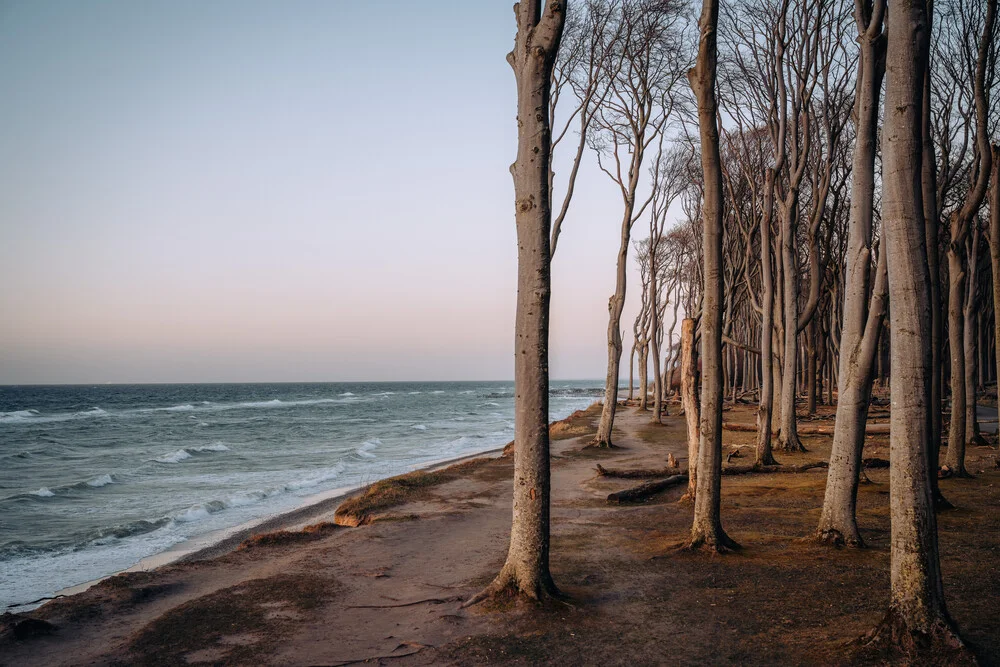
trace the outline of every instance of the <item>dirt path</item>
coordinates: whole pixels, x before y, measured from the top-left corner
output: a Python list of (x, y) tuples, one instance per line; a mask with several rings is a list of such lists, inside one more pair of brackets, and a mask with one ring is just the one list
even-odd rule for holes
[[(862, 487), (860, 516), (871, 550), (831, 551), (807, 539), (817, 519), (826, 472), (728, 477), (724, 481), (724, 524), (745, 549), (738, 555), (712, 558), (675, 551), (689, 530), (691, 506), (677, 502), (685, 488), (673, 488), (638, 506), (608, 506), (605, 496), (639, 482), (596, 476), (595, 464), (624, 468), (663, 468), (670, 452), (687, 468), (683, 418), (669, 415), (661, 426), (650, 424), (650, 414), (622, 408), (612, 450), (585, 448), (597, 412), (577, 416), (555, 430), (553, 445), (552, 570), (570, 601), (547, 608), (461, 609), (461, 603), (489, 581), (504, 561), (510, 523), (511, 463), (508, 457), (470, 466), (461, 475), (418, 490), (382, 514), (383, 520), (357, 528), (328, 528), (313, 535), (279, 535), (268, 544), (239, 550), (224, 556), (111, 579), (78, 596), (49, 603), (32, 615), (55, 624), (55, 633), (22, 640), (0, 640), (0, 663), (14, 665), (140, 664), (226, 664), (337, 665), (367, 660), (389, 664), (560, 663), (566, 664), (843, 663), (857, 657), (846, 643), (875, 624), (888, 601), (886, 472), (872, 471), (873, 484)], [(990, 661), (1000, 655), (1000, 621), (991, 599), (1000, 588), (995, 562), (1000, 542), (1000, 470), (986, 469), (995, 451), (973, 452), (984, 471), (973, 481), (943, 480), (944, 491), (964, 509), (941, 516), (943, 567), (953, 616)], [(809, 454), (777, 456), (790, 464), (825, 458), (829, 437), (806, 438)], [(754, 434), (726, 434), (727, 444), (739, 444)]]

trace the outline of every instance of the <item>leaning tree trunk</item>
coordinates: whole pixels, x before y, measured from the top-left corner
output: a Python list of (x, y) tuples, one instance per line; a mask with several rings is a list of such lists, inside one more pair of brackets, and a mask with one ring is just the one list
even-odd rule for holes
[(700, 35), (698, 56), (694, 67), (689, 72), (689, 79), (697, 101), (704, 189), (703, 216), (703, 274), (704, 278), (702, 318), (702, 387), (698, 468), (694, 516), (689, 549), (706, 548), (720, 553), (739, 547), (724, 531), (721, 523), (722, 414), (722, 386), (723, 226), (723, 196), (716, 95), (718, 0), (703, 0), (702, 13), (699, 21)]
[(976, 180), (966, 194), (962, 206), (951, 215), (951, 242), (948, 249), (949, 263), (949, 342), (951, 349), (951, 379), (952, 405), (947, 466), (957, 476), (968, 477), (965, 462), (967, 396), (965, 382), (967, 372), (964, 349), (964, 284), (967, 277), (962, 266), (965, 239), (976, 219), (985, 194), (992, 168), (992, 153), (989, 141), (989, 100), (986, 76), (996, 20), (997, 0), (988, 0), (983, 30), (978, 49), (974, 86), (974, 97), (976, 112)]
[(764, 208), (760, 224), (761, 246), (761, 265), (762, 319), (760, 343), (761, 361), (761, 381), (757, 422), (757, 437), (755, 451), (755, 465), (773, 465), (777, 463), (773, 456), (771, 435), (774, 387), (774, 376), (772, 370), (774, 363), (772, 343), (773, 332), (774, 292), (771, 250), (771, 219), (773, 214), (775, 169), (770, 169), (766, 174), (764, 189)]
[(551, 194), (548, 181), (551, 161), (551, 132), (547, 113), (552, 70), (565, 21), (566, 0), (547, 0), (542, 14), (542, 0), (523, 0), (515, 6), (517, 29), (514, 48), (507, 58), (515, 73), (518, 97), (518, 152), (512, 168), (518, 248), (518, 284), (515, 330), (515, 427), (513, 513), (509, 550), (502, 570), (488, 587), (469, 601), (468, 605), (496, 595), (513, 594), (539, 600), (558, 593), (549, 571), (550, 513), (548, 330), (549, 323)]
[(888, 35), (884, 141), (883, 231), (889, 278), (891, 359), (893, 400), (890, 438), (891, 590), (889, 610), (870, 640), (907, 653), (914, 662), (940, 657), (939, 651), (958, 651), (964, 647), (946, 610), (939, 562), (936, 519), (932, 500), (927, 455), (929, 429), (930, 367), (930, 296), (921, 189), (921, 103), (929, 40), (926, 35), (926, 6), (923, 0), (894, 0), (887, 19)]
[[(625, 303), (627, 266), (627, 257), (631, 230), (633, 207), (630, 198), (623, 216), (620, 244), (617, 260), (616, 283), (615, 292), (609, 300), (608, 349), (608, 360), (604, 401), (601, 417), (594, 443), (599, 447), (612, 447), (612, 432), (617, 403), (619, 376), (619, 367), (622, 348), (620, 322)], [(644, 410), (646, 406), (646, 388), (641, 391), (640, 401)]]
[(864, 546), (856, 519), (856, 502), (867, 415), (870, 402), (876, 352), (885, 309), (886, 277), (885, 251), (880, 252), (876, 282), (869, 308), (869, 292), (875, 184), (875, 169), (879, 124), (879, 100), (885, 64), (885, 37), (883, 31), (885, 0), (859, 4), (867, 15), (857, 14), (860, 50), (854, 114), (858, 120), (853, 162), (849, 227), (846, 256), (845, 295), (840, 347), (839, 397), (823, 507), (818, 528), (820, 540), (836, 545)]

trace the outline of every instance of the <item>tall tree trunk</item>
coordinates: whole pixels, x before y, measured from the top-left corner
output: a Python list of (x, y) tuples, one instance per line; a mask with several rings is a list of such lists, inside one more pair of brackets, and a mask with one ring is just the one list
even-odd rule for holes
[(633, 344), (630, 354), (629, 373), (629, 380), (628, 401), (631, 402), (634, 397), (634, 371), (636, 351), (635, 345)]
[(518, 286), (515, 325), (515, 437), (512, 529), (506, 562), (493, 582), (466, 604), (472, 604), (493, 596), (513, 593), (536, 601), (558, 593), (549, 570), (550, 507), (548, 335), (549, 331), (551, 194), (549, 184), (551, 157), (551, 132), (548, 115), (551, 76), (565, 21), (566, 0), (548, 0), (542, 13), (542, 0), (523, 0), (514, 7), (517, 29), (514, 49), (507, 57), (516, 77), (518, 101), (518, 146), (516, 162), (511, 167), (514, 185), (518, 254)]
[(980, 434), (977, 413), (978, 355), (977, 339), (979, 331), (977, 294), (978, 284), (978, 262), (980, 234), (977, 223), (972, 232), (971, 247), (968, 254), (968, 279), (963, 311), (964, 327), (964, 347), (965, 365), (967, 370), (965, 378), (966, 408), (966, 424), (965, 439), (966, 445), (979, 446), (987, 444)]
[(639, 352), (639, 407), (642, 411), (647, 409), (648, 379), (648, 354), (649, 346), (648, 341), (644, 340)]
[(915, 657), (916, 663), (964, 647), (946, 610), (939, 563), (936, 519), (931, 495), (928, 456), (930, 373), (930, 294), (921, 193), (921, 103), (928, 48), (925, 0), (894, 0), (887, 19), (889, 39), (887, 54), (886, 112), (883, 137), (884, 155), (883, 233), (888, 265), (893, 406), (890, 429), (891, 592), (888, 613), (870, 638)]
[[(619, 252), (617, 258), (616, 285), (615, 292), (609, 300), (608, 349), (608, 360), (604, 400), (601, 417), (594, 442), (599, 447), (613, 447), (612, 432), (617, 403), (619, 376), (619, 366), (622, 349), (620, 322), (625, 303), (627, 268), (627, 258), (633, 214), (633, 201), (630, 197), (625, 207), (622, 223)], [(640, 397), (642, 408), (646, 408), (646, 393), (644, 388)]]
[[(994, 144), (991, 149), (993, 153), (993, 173), (991, 178), (989, 215), (993, 302), (993, 314), (995, 334), (994, 339), (994, 344), (1000, 344), (1000, 145)], [(1000, 388), (1000, 354), (996, 354), (995, 359), (997, 367), (995, 377)]]
[(688, 448), (688, 490), (683, 499), (692, 499), (696, 498), (697, 473), (699, 457), (700, 431), (699, 426), (699, 396), (697, 380), (697, 351), (695, 343), (695, 333), (696, 323), (694, 319), (684, 318), (681, 327), (681, 397), (687, 430)]
[(846, 258), (843, 321), (840, 344), (840, 376), (839, 397), (823, 507), (818, 528), (819, 539), (837, 545), (864, 546), (856, 520), (856, 500), (867, 416), (871, 395), (875, 357), (882, 326), (887, 288), (885, 250), (879, 253), (877, 277), (869, 306), (869, 292), (875, 184), (875, 160), (878, 142), (880, 94), (885, 65), (885, 37), (883, 31), (885, 0), (856, 4), (860, 50), (854, 114), (858, 120), (853, 160), (850, 213)]
[(797, 334), (798, 312), (798, 286), (796, 262), (795, 231), (798, 206), (796, 197), (791, 206), (786, 206), (782, 216), (781, 253), (784, 287), (783, 317), (784, 333), (784, 363), (782, 371), (783, 379), (781, 399), (779, 445), (783, 450), (791, 452), (806, 451), (798, 437), (796, 415), (795, 411), (798, 357)]
[(757, 435), (755, 451), (755, 465), (772, 465), (777, 463), (773, 457), (771, 435), (774, 386), (774, 359), (772, 346), (774, 303), (774, 292), (771, 250), (771, 220), (773, 216), (775, 169), (770, 169), (766, 175), (764, 195), (764, 208), (760, 223), (761, 249), (761, 309), (762, 319), (760, 345), (761, 357), (761, 383), (757, 421)]
[[(939, 223), (937, 193), (936, 156), (931, 124), (931, 83), (929, 63), (924, 78), (922, 117), (922, 140), (923, 144), (921, 172), (922, 202), (925, 224), (925, 238), (930, 280), (931, 316), (931, 342), (932, 376), (930, 395), (930, 419), (931, 429), (928, 455), (931, 474), (932, 496), (938, 509), (953, 507), (939, 491), (937, 474), (943, 430), (942, 421), (944, 372), (942, 360), (943, 346), (943, 307), (940, 283)], [(927, 14), (927, 31), (929, 35), (933, 28), (933, 0), (926, 0)]]
[(951, 216), (951, 241), (948, 248), (949, 266), (949, 342), (951, 350), (951, 380), (952, 404), (947, 465), (954, 474), (961, 477), (969, 477), (965, 464), (966, 425), (967, 415), (966, 374), (965, 353), (964, 287), (967, 276), (962, 265), (965, 240), (981, 206), (992, 170), (992, 153), (989, 141), (989, 97), (985, 79), (989, 62), (997, 9), (997, 0), (988, 0), (983, 30), (978, 49), (974, 85), (974, 99), (976, 111), (976, 180), (968, 191), (962, 204)]
[(701, 321), (702, 327), (702, 386), (697, 488), (689, 549), (703, 548), (722, 553), (739, 547), (722, 529), (721, 518), (722, 417), (722, 384), (723, 230), (723, 196), (716, 95), (718, 0), (703, 0), (699, 26), (700, 30), (699, 49), (695, 66), (689, 72), (689, 79), (697, 101), (704, 189), (703, 216), (703, 304)]

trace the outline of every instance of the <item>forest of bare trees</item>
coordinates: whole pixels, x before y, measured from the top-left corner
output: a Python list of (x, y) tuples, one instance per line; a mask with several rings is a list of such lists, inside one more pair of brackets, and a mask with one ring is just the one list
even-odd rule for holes
[[(478, 600), (510, 586), (534, 599), (558, 593), (548, 571), (547, 323), (549, 262), (561, 230), (573, 230), (571, 199), (582, 160), (592, 160), (620, 195), (620, 232), (615, 267), (608, 266), (607, 382), (594, 447), (613, 447), (614, 419), (620, 405), (633, 405), (657, 425), (670, 410), (685, 413), (689, 443), (688, 498), (694, 501), (690, 547), (721, 553), (741, 548), (723, 531), (720, 507), (724, 403), (756, 406), (754, 466), (779, 467), (783, 452), (804, 451), (798, 424), (822, 406), (836, 406), (826, 490), (814, 538), (833, 547), (865, 547), (864, 527), (856, 512), (870, 406), (890, 411), (892, 569), (890, 609), (868, 640), (915, 656), (927, 651), (956, 656), (966, 650), (944, 604), (935, 514), (951, 505), (938, 489), (938, 477), (967, 477), (966, 448), (984, 444), (976, 401), (996, 394), (1000, 332), (1000, 125), (997, 0), (706, 0), (698, 7), (679, 0), (522, 0), (515, 8), (519, 36), (509, 58), (518, 82), (519, 149), (514, 174), (519, 246), (516, 475), (510, 556), (498, 579)], [(550, 155), (569, 145), (570, 173), (554, 174)], [(628, 289), (640, 305), (633, 322), (622, 322)], [(641, 285), (627, 285), (630, 258), (637, 263)], [(627, 372), (622, 367), (625, 330), (631, 328)], [(627, 398), (619, 395), (620, 378), (627, 375)]]

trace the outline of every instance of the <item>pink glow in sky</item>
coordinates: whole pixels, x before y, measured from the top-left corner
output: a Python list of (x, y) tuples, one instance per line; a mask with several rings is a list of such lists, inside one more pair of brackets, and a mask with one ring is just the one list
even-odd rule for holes
[[(515, 80), (504, 58), (512, 43), (515, 26), (509, 0), (431, 3), (377, 1), (253, 2), (248, 0), (133, 2), (126, 0), (17, 0), (0, 6), (0, 253), (0, 383), (502, 379), (511, 378), (516, 252), (509, 164), (515, 152)], [(613, 289), (620, 205), (616, 190), (588, 159), (553, 267), (552, 375), (561, 378), (604, 377), (608, 297)], [(630, 304), (624, 318), (627, 358), (638, 277), (633, 269)]]

